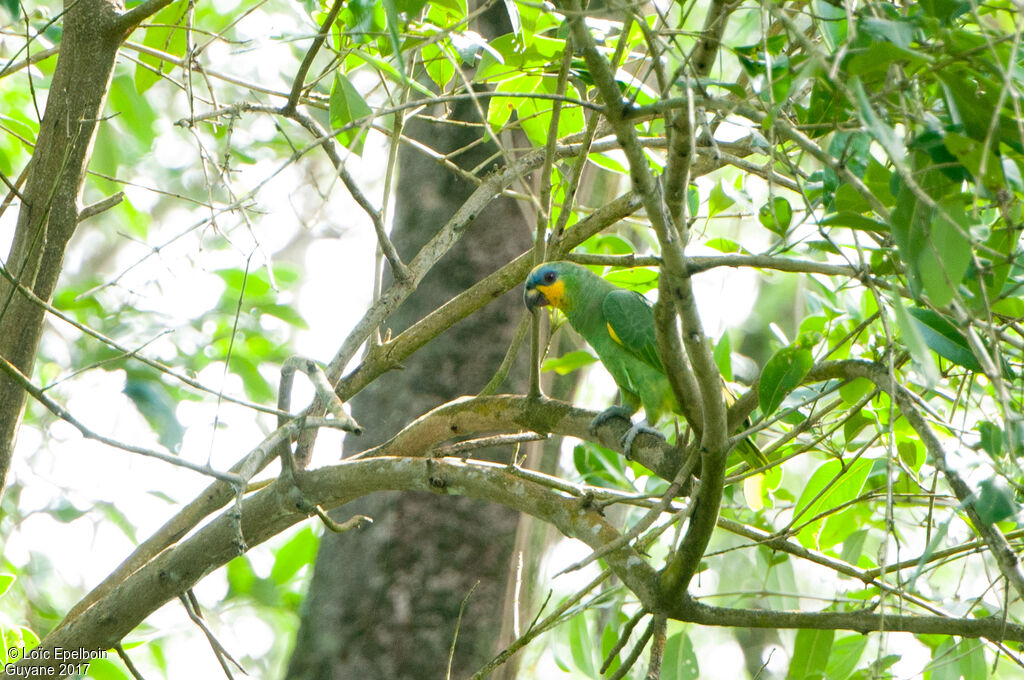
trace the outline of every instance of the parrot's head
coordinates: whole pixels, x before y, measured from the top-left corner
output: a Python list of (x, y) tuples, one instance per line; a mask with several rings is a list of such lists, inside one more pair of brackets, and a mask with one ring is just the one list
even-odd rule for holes
[(532, 312), (535, 308), (549, 305), (566, 312), (572, 297), (572, 292), (578, 282), (578, 271), (583, 268), (573, 263), (562, 261), (557, 261), (542, 264), (533, 269), (527, 278), (524, 293), (524, 300), (528, 309)]

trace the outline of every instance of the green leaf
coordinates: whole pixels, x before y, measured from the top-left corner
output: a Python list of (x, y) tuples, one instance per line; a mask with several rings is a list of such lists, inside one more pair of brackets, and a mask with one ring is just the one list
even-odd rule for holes
[(270, 304), (265, 304), (258, 307), (261, 313), (278, 318), (292, 326), (302, 329), (308, 329), (309, 325), (299, 313), (294, 305)]
[(813, 0), (813, 16), (817, 17), (816, 25), (830, 52), (835, 52), (839, 46), (847, 40), (848, 28), (844, 7), (833, 4), (830, 0)]
[[(1014, 255), (1017, 239), (1015, 231), (1001, 224), (993, 228), (983, 247), (977, 249), (978, 261), (982, 268), (978, 270), (972, 264), (968, 271), (964, 283), (971, 295), (974, 309), (985, 314), (990, 313), (984, 306), (994, 300), (993, 310), (1013, 316), (1024, 315), (1024, 309), (1017, 310), (1013, 308), (1020, 298), (1006, 300), (1000, 299), (1005, 295), (1017, 295), (1019, 286), (1014, 282), (1008, 289), (1006, 285), (1017, 258)], [(998, 310), (994, 308), (1001, 305), (1006, 309)], [(982, 285), (985, 291), (982, 295)]]
[[(857, 497), (862, 491), (872, 467), (872, 461), (863, 458), (844, 469), (843, 463), (838, 460), (829, 460), (819, 466), (805, 485), (797, 502), (793, 517), (799, 517), (799, 521), (806, 521), (826, 511), (840, 506)], [(796, 538), (806, 547), (816, 549), (830, 547), (835, 544), (837, 538), (833, 538), (828, 541), (829, 545), (819, 546), (818, 534), (826, 522), (849, 524), (850, 513), (856, 513), (857, 508), (851, 507), (829, 517), (817, 520), (803, 528)], [(831, 531), (834, 537), (843, 532)]]
[(709, 241), (705, 244), (708, 247), (723, 253), (736, 253), (743, 252), (743, 248), (736, 242), (725, 238), (716, 238)]
[(560, 375), (565, 375), (597, 361), (597, 357), (586, 351), (582, 350), (577, 350), (568, 353), (560, 357), (547, 359), (542, 363), (541, 371), (554, 371)]
[(853, 213), (857, 215), (871, 210), (871, 206), (863, 195), (851, 185), (845, 183), (838, 186), (834, 198), (834, 207), (837, 212), (844, 212)]
[[(602, 658), (606, 658), (611, 652), (619, 638), (619, 633), (611, 623), (607, 623), (603, 629), (601, 639), (601, 654)], [(614, 673), (621, 665), (621, 661), (620, 654), (616, 654), (612, 659), (607, 669), (607, 673)]]
[(860, 559), (864, 552), (864, 546), (868, 533), (868, 529), (859, 529), (847, 535), (843, 543), (843, 547), (840, 556), (843, 560), (853, 565), (858, 565)]
[(715, 362), (723, 378), (727, 382), (731, 382), (734, 380), (731, 362), (731, 340), (728, 332), (724, 332), (715, 347), (713, 354)]
[[(179, 25), (185, 15), (185, 2), (173, 2), (150, 19), (150, 25), (146, 28), (142, 41), (144, 45), (158, 51), (166, 53), (178, 58), (183, 58), (187, 47), (187, 37), (184, 28)], [(163, 74), (176, 67), (173, 64), (151, 54), (140, 52), (138, 56), (139, 62), (136, 66), (134, 75), (135, 87), (138, 93), (142, 94), (160, 80)]]
[(443, 91), (455, 74), (455, 67), (451, 60), (443, 51), (444, 47), (439, 43), (424, 45), (421, 51), (421, 58), (428, 75), (434, 82)]
[(865, 378), (857, 378), (840, 386), (839, 391), (840, 395), (847, 404), (854, 404), (874, 389), (874, 384), (869, 380)]
[(865, 442), (856, 440), (857, 435), (866, 427), (873, 424), (875, 420), (866, 416), (862, 412), (856, 414), (848, 419), (843, 426), (843, 434), (846, 441), (846, 450), (853, 450), (857, 448)]
[(227, 576), (230, 592), (234, 594), (248, 594), (252, 592), (253, 588), (257, 581), (257, 577), (250, 564), (247, 556), (239, 556), (229, 562), (226, 569)]
[(483, 56), (477, 71), (477, 81), (491, 83), (528, 74), (537, 76), (548, 71), (548, 65), (561, 58), (565, 48), (565, 41), (558, 39), (536, 35), (524, 46), (514, 34), (509, 33), (489, 41), (491, 49)]
[(396, 0), (381, 0), (385, 11), (387, 29), (392, 49), (399, 63), (399, 71), (404, 74), (405, 71), (403, 58), (401, 52), (400, 29), (401, 25), (398, 8)]
[(139, 412), (158, 436), (159, 442), (169, 450), (175, 452), (179, 451), (185, 430), (176, 416), (177, 402), (170, 392), (167, 386), (162, 383), (158, 377), (141, 374), (137, 377), (128, 376), (123, 392), (132, 400)]
[(921, 337), (928, 347), (944, 358), (956, 364), (977, 372), (983, 372), (982, 367), (974, 355), (966, 338), (949, 320), (930, 309), (913, 307), (906, 310), (913, 319)]
[(136, 529), (129, 517), (112, 503), (103, 501), (99, 501), (94, 507), (102, 513), (110, 523), (120, 529), (133, 543), (137, 543)]
[(397, 7), (398, 11), (412, 17), (417, 16), (427, 4), (428, 0), (397, 0)]
[(925, 13), (929, 16), (939, 20), (944, 24), (948, 24), (961, 15), (969, 11), (971, 7), (969, 0), (920, 0), (919, 5)]
[(980, 438), (979, 446), (994, 459), (1002, 458), (1004, 450), (1004, 445), (1006, 438), (1002, 428), (995, 424), (989, 421), (983, 421), (978, 423), (975, 429), (979, 432)]
[[(505, 126), (523, 99), (515, 97), (497, 96), (492, 96), (489, 101), (487, 118), (490, 125), (496, 132)], [(534, 78), (521, 75), (516, 75), (515, 77), (504, 79), (499, 82), (495, 88), (495, 93), (515, 93), (529, 90), (535, 82)]]
[(684, 632), (678, 632), (669, 636), (665, 644), (660, 680), (690, 680), (700, 678), (700, 673), (698, 661), (692, 641)]
[(699, 189), (696, 185), (690, 184), (687, 189), (687, 207), (689, 212), (689, 216), (693, 217), (697, 215), (699, 211), (700, 201)]
[(765, 364), (759, 383), (758, 390), (759, 404), (765, 418), (775, 412), (789, 393), (799, 385), (813, 365), (813, 354), (808, 350), (790, 346), (780, 350)]
[(313, 563), (320, 541), (308, 526), (302, 529), (285, 544), (275, 551), (275, 560), (269, 577), (276, 583), (282, 585), (289, 583), (302, 568)]
[(613, 270), (604, 276), (605, 280), (618, 286), (644, 293), (657, 287), (659, 276), (658, 268), (640, 267), (633, 268)]
[(720, 213), (735, 204), (735, 199), (723, 188), (724, 178), (715, 183), (711, 190), (708, 205), (708, 214), (712, 217)]
[[(410, 81), (390, 63), (373, 52), (350, 47), (348, 53), (350, 58), (357, 58), (381, 72), (388, 74), (396, 81), (405, 83), (427, 97), (432, 97), (436, 94), (424, 85), (414, 80)], [(451, 62), (440, 53), (440, 43), (424, 46), (422, 53), (429, 76), (430, 65), (426, 61), (425, 55), (429, 49), (434, 49), (437, 53), (438, 61), (442, 61), (454, 72), (454, 67)]]
[[(534, 145), (540, 147), (545, 145), (551, 131), (551, 123), (554, 101), (535, 98), (514, 98), (508, 98), (507, 103), (514, 106), (517, 118), (523, 130)], [(541, 75), (527, 75), (518, 79), (508, 80), (499, 84), (497, 90), (503, 92), (518, 92), (557, 95), (557, 79), (551, 76)], [(556, 137), (563, 137), (583, 129), (584, 125), (583, 111), (580, 107), (564, 103), (560, 108)], [(572, 97), (576, 95), (574, 87), (570, 85), (566, 89), (565, 95)]]
[(2, 573), (0, 576), (0, 598), (8, 591), (12, 584), (16, 581), (16, 577), (12, 574)]
[(846, 680), (854, 671), (866, 648), (869, 638), (864, 635), (848, 635), (834, 641), (825, 671), (828, 680)]
[[(841, 110), (840, 107), (843, 102), (842, 96), (834, 83), (829, 82), (826, 78), (820, 77), (815, 79), (810, 96), (810, 102), (803, 122), (812, 127), (807, 133), (812, 137), (820, 137), (829, 132), (831, 128), (827, 124), (834, 125)], [(818, 4), (824, 4), (823, 0), (818, 0)]]
[(962, 677), (974, 680), (983, 680), (987, 677), (988, 669), (984, 653), (984, 646), (981, 640), (973, 639), (963, 639), (957, 645), (956, 655), (959, 659), (959, 664)]
[(625, 477), (625, 462), (623, 457), (615, 452), (595, 444), (587, 442), (576, 446), (573, 453), (574, 465), (582, 480), (589, 484), (609, 488), (626, 488), (630, 487), (630, 480)]
[(590, 153), (587, 158), (591, 162), (601, 168), (620, 174), (625, 175), (629, 175), (628, 167), (619, 159), (607, 153)]
[[(329, 112), (332, 129), (340, 129), (355, 121), (371, 115), (372, 111), (366, 102), (346, 76), (337, 70), (331, 91), (329, 102)], [(358, 127), (338, 133), (338, 139), (347, 147), (352, 149), (357, 155), (361, 154), (366, 131)]]
[(906, 159), (907, 151), (902, 141), (896, 134), (892, 127), (877, 114), (869, 100), (862, 82), (859, 77), (853, 76), (849, 81), (849, 87), (856, 96), (859, 107), (861, 120), (867, 129), (894, 162), (901, 163)]
[(934, 62), (933, 58), (925, 53), (899, 46), (889, 42), (874, 42), (851, 56), (845, 64), (846, 72), (853, 76), (868, 75), (880, 76), (885, 74), (892, 65), (896, 64), (903, 65), (905, 69), (912, 70)]
[(618, 255), (631, 254), (635, 251), (632, 244), (621, 236), (613, 233), (599, 233), (589, 238), (584, 244), (586, 252), (600, 254), (600, 253)]
[(970, 221), (958, 196), (940, 202), (927, 237), (927, 244), (919, 256), (918, 266), (922, 283), (933, 304), (940, 307), (948, 305), (952, 300), (956, 289), (962, 281), (972, 257), (971, 243), (967, 237), (967, 233), (970, 227)]
[(909, 48), (914, 39), (915, 26), (913, 22), (907, 18), (887, 19), (876, 16), (860, 16), (858, 29), (866, 35), (871, 37), (880, 42), (887, 42), (903, 48)]
[(781, 236), (785, 236), (791, 223), (793, 214), (791, 206), (787, 200), (780, 196), (776, 196), (769, 202), (767, 202), (760, 208), (758, 218), (761, 224), (771, 231)]
[(1016, 115), (998, 108), (1001, 102), (999, 93), (1004, 89), (1002, 83), (988, 78), (980, 71), (961, 68), (944, 68), (937, 71), (936, 76), (944, 85), (947, 105), (960, 121), (967, 136), (979, 141), (991, 139), (991, 129), (996, 133), (995, 139), (1020, 153), (1024, 153), (1024, 141), (1021, 140)]
[(19, 630), (22, 640), (26, 648), (32, 649), (38, 646), (41, 640), (33, 630), (22, 625)]
[(275, 399), (275, 390), (259, 371), (257, 365), (250, 359), (236, 352), (231, 359), (231, 371), (241, 377), (246, 394), (250, 399), (259, 403), (269, 403)]
[(595, 646), (588, 627), (586, 612), (580, 612), (569, 621), (569, 641), (572, 658), (577, 670), (583, 672), (586, 677), (597, 677), (597, 666), (594, 659)]
[(980, 483), (974, 506), (980, 520), (987, 524), (993, 524), (1012, 517), (1018, 512), (1019, 508), (1015, 500), (1013, 491), (1002, 478), (995, 477), (984, 480)]
[(821, 630), (799, 629), (797, 634), (792, 658), (786, 680), (801, 680), (817, 678), (824, 678), (825, 668), (831, 652), (835, 631), (831, 630)]
[(939, 373), (934, 359), (923, 336), (920, 324), (916, 323), (904, 305), (902, 299), (897, 295), (892, 296), (893, 308), (903, 341), (917, 366), (921, 370), (927, 385), (935, 385), (939, 379)]
[(997, 191), (1005, 185), (1005, 178), (1003, 174), (1003, 167), (998, 154), (993, 150), (992, 146), (955, 132), (948, 132), (943, 137), (943, 143), (947, 150), (987, 189), (991, 191)]

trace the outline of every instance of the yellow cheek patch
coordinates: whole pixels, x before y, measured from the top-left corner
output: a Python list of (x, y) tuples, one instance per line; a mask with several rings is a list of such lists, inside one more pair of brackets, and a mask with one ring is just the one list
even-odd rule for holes
[(611, 325), (606, 323), (606, 326), (610, 336), (617, 344), (624, 345), (620, 339), (615, 332)]
[(537, 284), (536, 289), (541, 292), (548, 301), (551, 306), (559, 309), (563, 309), (563, 299), (565, 291), (564, 283), (560, 280), (556, 280), (555, 282), (549, 285)]

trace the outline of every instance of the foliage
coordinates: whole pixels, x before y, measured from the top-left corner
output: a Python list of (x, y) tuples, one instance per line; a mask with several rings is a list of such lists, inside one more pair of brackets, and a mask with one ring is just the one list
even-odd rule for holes
[[(549, 497), (578, 492), (630, 541), (625, 547), (668, 584), (654, 609), (607, 553), (580, 569), (594, 581), (583, 591), (552, 582), (557, 591), (522, 637), (538, 675), (641, 677), (660, 663), (661, 678), (693, 678), (728, 657), (730, 678), (758, 671), (786, 678), (985, 677), (997, 659), (1000, 676), (1024, 676), (1019, 652), (1024, 578), (1015, 557), (1021, 540), (1024, 274), (1019, 259), (1024, 194), (1024, 63), (1020, 7), (1008, 1), (929, 0), (918, 3), (683, 2), (666, 9), (615, 6), (580, 21), (576, 5), (505, 1), (511, 31), (488, 39), (473, 31), (474, 9), (460, 0), (288, 4), (274, 1), (252, 8), (178, 0), (164, 5), (123, 44), (85, 184), (84, 204), (124, 190), (126, 199), (78, 227), (31, 380), (47, 395), (113, 438), (225, 471), (279, 425), (272, 415), (279, 367), (295, 351), (316, 353), (344, 401), (456, 321), (523, 280), (526, 260), (496, 293), (481, 283), (434, 322), (380, 340), (389, 316), (464, 229), (502, 228), (471, 221), (494, 195), (509, 192), (538, 214), (547, 256), (577, 258), (617, 284), (658, 298), (680, 351), (665, 366), (695, 374), (704, 416), (668, 426), (670, 475), (645, 456), (625, 461), (609, 437), (535, 415), (538, 431), (578, 436)], [(4, 650), (51, 630), (97, 575), (76, 573), (70, 585), (32, 564), (51, 560), (31, 532), (60, 539), (72, 526), (127, 552), (200, 491), (195, 475), (69, 436), (64, 417), (35, 402), (29, 408), (0, 528), (9, 549), (0, 570)], [(418, 255), (401, 260), (386, 235), (388, 198), (401, 187), (389, 169), (410, 116), (446, 117), (446, 107), (468, 98), (480, 108), (480, 137), (498, 142), (501, 154), (467, 174), (479, 191)], [(39, 5), (20, 18), (4, 3), (0, 173), (15, 187), (41, 134), (39, 120), (62, 39), (58, 6)], [(238, 609), (278, 631), (293, 631), (317, 537), (307, 526), (236, 559), (205, 581), (198, 600), (214, 613)], [(178, 668), (167, 654), (185, 635), (154, 618), (124, 639), (129, 655), (145, 640), (144, 663), (169, 674)], [(593, 355), (580, 346), (542, 361), (543, 372), (600, 374)], [(289, 645), (277, 640), (243, 654), (265, 673), (280, 670)], [(754, 470), (729, 448), (749, 437), (757, 442), (769, 465)], [(372, 273), (372, 249), (400, 275), (381, 292)], [(90, 457), (94, 487), (81, 483), (71, 447)], [(730, 622), (717, 630), (694, 604), (720, 606)], [(700, 481), (673, 479), (685, 460), (699, 459)], [(942, 635), (915, 619), (919, 615), (949, 617)], [(630, 191), (634, 202), (609, 224), (600, 221)], [(603, 408), (609, 399), (594, 379), (584, 391)], [(527, 427), (510, 418), (491, 430), (511, 434)], [(718, 404), (723, 377), (738, 399)], [(451, 158), (418, 145), (448, 171)], [(128, 677), (111, 658), (108, 677)], [(326, 21), (323, 46), (309, 46)]]

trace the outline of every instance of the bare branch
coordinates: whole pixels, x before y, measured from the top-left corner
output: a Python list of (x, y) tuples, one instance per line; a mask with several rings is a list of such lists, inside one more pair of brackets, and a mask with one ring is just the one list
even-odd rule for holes
[(119, 204), (124, 200), (125, 196), (124, 192), (117, 192), (109, 197), (85, 207), (79, 212), (78, 221), (81, 222), (100, 214), (114, 207)]

